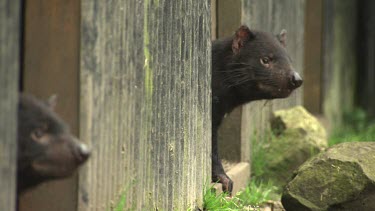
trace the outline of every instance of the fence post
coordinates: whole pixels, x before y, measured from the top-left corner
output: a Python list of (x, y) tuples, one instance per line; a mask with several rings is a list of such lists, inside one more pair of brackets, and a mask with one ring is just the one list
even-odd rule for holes
[(323, 111), (330, 123), (334, 123), (335, 127), (341, 124), (343, 113), (352, 109), (354, 105), (354, 96), (356, 84), (357, 60), (355, 51), (357, 50), (356, 27), (357, 27), (357, 1), (353, 0), (344, 0), (340, 1), (336, 0), (328, 0), (324, 2), (324, 37), (323, 45), (324, 51), (323, 56), (323, 68), (324, 72), (323, 77)]
[[(219, 152), (220, 158), (231, 163), (238, 163), (242, 161), (248, 162), (249, 160), (245, 158), (248, 151), (244, 152), (242, 147), (244, 147), (241, 143), (241, 121), (242, 111), (241, 106), (233, 110), (230, 114), (225, 117), (222, 123), (218, 132)], [(241, 1), (235, 1), (217, 0), (217, 25), (217, 38), (221, 38), (225, 37), (232, 36), (241, 24)], [(238, 185), (235, 183), (236, 187)]]
[(19, 54), (20, 48), (20, 2), (17, 0), (6, 0), (0, 2), (0, 86), (0, 142), (0, 210), (15, 210), (16, 198), (16, 166), (17, 158), (16, 154), (17, 150), (17, 116), (18, 86), (19, 64), (20, 58)]
[(359, 16), (358, 27), (359, 29), (357, 38), (361, 41), (357, 44), (359, 45), (358, 72), (357, 74), (358, 78), (357, 82), (358, 84), (356, 94), (358, 100), (359, 105), (363, 107), (368, 113), (373, 118), (375, 118), (375, 100), (373, 96), (375, 96), (375, 33), (375, 15), (373, 11), (375, 10), (375, 1), (367, 0), (362, 1), (358, 1), (359, 11)]
[(121, 1), (82, 0), (81, 42), (81, 74), (80, 133), (81, 139), (91, 144), (94, 150), (91, 158), (80, 176), (79, 210), (108, 209), (120, 206), (123, 202), (126, 207), (138, 210), (185, 210), (189, 207), (202, 203), (202, 194), (205, 182), (210, 182), (211, 164), (210, 154), (211, 150), (211, 72), (210, 5), (209, 1), (182, 0), (169, 1), (165, 0)]
[(305, 44), (304, 61), (304, 79), (303, 86), (305, 87), (304, 92), (303, 104), (308, 111), (316, 115), (322, 114), (322, 92), (323, 86), (322, 77), (323, 73), (322, 69), (323, 39), (323, 0), (306, 0), (305, 31), (304, 40)]

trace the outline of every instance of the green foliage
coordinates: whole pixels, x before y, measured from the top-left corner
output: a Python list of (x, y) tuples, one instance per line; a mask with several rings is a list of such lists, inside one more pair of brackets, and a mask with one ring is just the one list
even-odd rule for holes
[(203, 203), (204, 210), (211, 211), (228, 211), (241, 210), (244, 208), (237, 197), (235, 197), (229, 198), (228, 194), (224, 193), (221, 193), (217, 195), (216, 192), (212, 186), (211, 187), (206, 189), (204, 195), (204, 205)]
[(121, 196), (119, 201), (115, 207), (114, 207), (113, 211), (123, 211), (125, 210), (126, 202), (127, 192), (124, 192)]
[(206, 189), (204, 195), (204, 210), (211, 211), (235, 211), (246, 210), (249, 208), (256, 208), (267, 201), (275, 198), (274, 191), (278, 189), (269, 182), (264, 184), (261, 180), (252, 179), (246, 188), (238, 193), (234, 197), (230, 197), (225, 193), (216, 194), (212, 186)]
[(252, 168), (251, 172), (253, 176), (258, 177), (259, 177), (265, 173), (266, 169), (266, 164), (265, 166), (266, 160), (266, 156), (267, 154), (264, 146), (262, 145), (252, 145), (251, 151), (251, 168)]
[(239, 192), (236, 196), (241, 202), (243, 205), (248, 206), (258, 206), (270, 200), (275, 200), (279, 199), (279, 195), (275, 194), (275, 192), (279, 189), (270, 181), (266, 183), (265, 183), (260, 180), (253, 178), (247, 187), (243, 191)]
[(371, 141), (375, 141), (375, 122), (371, 122), (368, 118), (366, 112), (361, 109), (357, 108), (350, 112), (344, 113), (343, 119), (343, 123), (340, 127), (334, 128), (332, 134), (329, 139), (329, 146), (345, 142), (350, 142)]
[[(277, 151), (284, 149), (281, 147), (271, 147), (272, 144), (277, 146), (284, 143), (282, 140), (283, 138), (282, 136), (276, 137), (272, 131), (268, 130), (263, 133), (263, 136), (257, 136), (256, 134), (252, 136), (251, 145), (251, 173), (252, 178), (262, 178), (266, 181), (270, 180), (274, 184), (280, 186), (275, 178), (278, 176), (277, 171), (272, 163), (275, 159), (275, 154), (279, 155), (281, 152)], [(278, 168), (284, 169), (288, 168), (288, 166), (279, 166)]]
[[(283, 188), (286, 184), (286, 182), (291, 175), (294, 169), (298, 167), (295, 160), (287, 157), (285, 154), (294, 150), (286, 149), (284, 145), (287, 143), (294, 143), (287, 139), (293, 137), (298, 139), (299, 134), (295, 134), (289, 131), (288, 133), (268, 129), (260, 136), (254, 133), (251, 140), (252, 144), (251, 145), (251, 170), (253, 181), (258, 183), (250, 185), (258, 186), (258, 188), (265, 197), (269, 197), (276, 201), (280, 200), (281, 195)], [(301, 154), (308, 155), (306, 154), (314, 155), (318, 153), (317, 149), (311, 147), (300, 152)], [(296, 145), (291, 145), (294, 147), (300, 147)], [(264, 181), (260, 183), (257, 181)], [(268, 190), (271, 192), (264, 192)]]
[(251, 168), (252, 176), (255, 177), (260, 178), (267, 170), (267, 153), (268, 155), (267, 149), (268, 147), (271, 143), (274, 138), (273, 132), (269, 131), (264, 134), (262, 138), (260, 138), (256, 133), (251, 137), (253, 137), (251, 141)]
[(134, 186), (137, 182), (138, 181), (134, 180), (127, 184), (120, 196), (120, 198), (116, 204), (111, 209), (111, 211), (131, 211), (135, 210), (135, 208), (133, 204), (133, 208), (129, 209), (125, 208), (127, 207), (127, 195), (129, 192), (132, 186)]

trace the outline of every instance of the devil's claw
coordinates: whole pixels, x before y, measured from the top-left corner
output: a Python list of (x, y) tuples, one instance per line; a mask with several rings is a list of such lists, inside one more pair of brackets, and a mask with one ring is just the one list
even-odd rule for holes
[(213, 182), (217, 182), (222, 184), (222, 188), (223, 192), (228, 193), (230, 197), (231, 196), (232, 196), (233, 185), (233, 181), (225, 174), (220, 174), (213, 176)]

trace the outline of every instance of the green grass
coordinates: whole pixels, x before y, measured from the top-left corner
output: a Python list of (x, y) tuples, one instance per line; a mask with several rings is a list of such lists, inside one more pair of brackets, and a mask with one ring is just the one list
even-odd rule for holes
[(119, 199), (116, 203), (110, 210), (113, 211), (131, 211), (135, 210), (135, 205), (134, 203), (132, 208), (126, 208), (128, 204), (127, 203), (127, 197), (130, 190), (137, 182), (138, 181), (134, 180), (129, 183), (128, 183), (121, 194)]
[(261, 138), (255, 133), (252, 137), (251, 142), (251, 169), (252, 177), (261, 178), (261, 177), (267, 170), (267, 160), (268, 160), (267, 156), (268, 152), (267, 149), (268, 147), (271, 143), (274, 138), (274, 136), (271, 131), (267, 131)]
[(267, 153), (264, 146), (260, 143), (254, 144), (253, 142), (251, 150), (251, 172), (253, 176), (258, 177), (259, 177), (264, 174), (266, 170), (266, 166), (265, 164), (267, 159), (266, 157)]
[(333, 129), (333, 131), (328, 141), (329, 146), (345, 142), (352, 142), (375, 141), (375, 122), (370, 121), (366, 113), (362, 110), (357, 108), (350, 112), (346, 112), (343, 116), (343, 122), (341, 126)]
[(262, 181), (255, 178), (253, 178), (246, 188), (235, 196), (240, 199), (241, 203), (246, 206), (258, 206), (270, 200), (278, 200), (280, 195), (276, 194), (276, 193), (278, 189), (271, 181), (265, 182)]
[(244, 210), (249, 207), (253, 208), (257, 208), (262, 204), (270, 200), (275, 200), (276, 195), (274, 193), (277, 188), (270, 182), (265, 183), (261, 181), (253, 178), (246, 188), (242, 191), (238, 193), (233, 197), (229, 197), (228, 194), (224, 193), (217, 194), (213, 191), (213, 187), (206, 188), (204, 195), (204, 210), (211, 211), (237, 211)]
[(125, 192), (121, 195), (120, 199), (116, 205), (113, 209), (113, 211), (123, 211), (125, 210), (126, 202), (127, 192)]
[(228, 198), (228, 194), (224, 193), (221, 193), (217, 195), (212, 186), (208, 188), (206, 188), (204, 195), (204, 199), (203, 210), (212, 211), (225, 211), (238, 210), (242, 210), (243, 208), (242, 204), (240, 203), (236, 197)]

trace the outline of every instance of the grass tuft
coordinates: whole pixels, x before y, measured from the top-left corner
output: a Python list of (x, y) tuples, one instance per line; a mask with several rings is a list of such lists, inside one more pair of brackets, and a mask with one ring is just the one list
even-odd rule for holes
[(267, 165), (266, 165), (269, 158), (267, 158), (268, 151), (267, 149), (275, 138), (274, 134), (270, 131), (266, 131), (261, 138), (255, 131), (253, 137), (252, 135), (251, 144), (251, 169), (252, 177), (260, 178), (268, 171), (267, 169)]
[(116, 204), (109, 210), (114, 211), (131, 211), (135, 210), (135, 205), (134, 203), (132, 208), (125, 208), (128, 207), (127, 201), (127, 197), (130, 190), (137, 182), (138, 181), (134, 180), (127, 184), (123, 191), (120, 195), (120, 197)]
[(259, 180), (252, 179), (246, 188), (238, 193), (233, 197), (229, 197), (228, 194), (224, 193), (217, 194), (212, 186), (206, 189), (204, 195), (204, 210), (209, 211), (232, 211), (249, 210), (249, 208), (257, 208), (264, 203), (270, 200), (276, 200), (274, 192), (278, 189), (269, 182), (265, 183)]
[(279, 191), (277, 187), (273, 185), (272, 181), (264, 182), (260, 180), (253, 178), (249, 184), (244, 190), (237, 194), (238, 199), (239, 198), (243, 205), (248, 206), (259, 206), (264, 203), (270, 200), (276, 200), (280, 199), (280, 196), (275, 192)]
[(203, 210), (211, 211), (215, 211), (228, 210), (228, 211), (235, 210), (241, 210), (243, 207), (236, 197), (229, 198), (228, 193), (224, 193), (216, 194), (216, 192), (212, 185), (211, 187), (205, 189), (204, 198)]
[(125, 209), (126, 204), (127, 192), (125, 192), (122, 194), (121, 195), (120, 199), (114, 208), (113, 211), (124, 211)]

